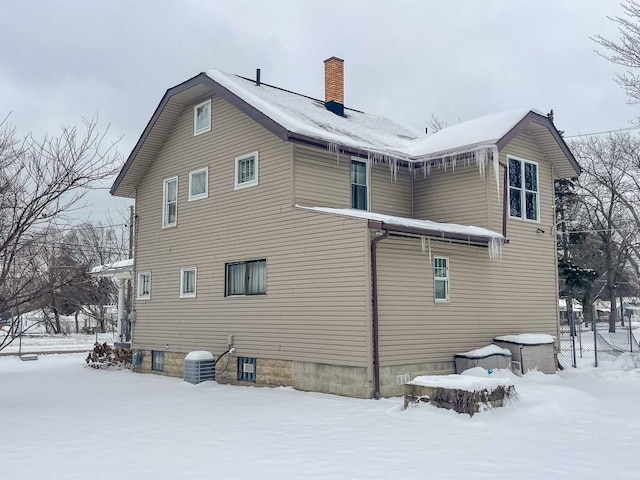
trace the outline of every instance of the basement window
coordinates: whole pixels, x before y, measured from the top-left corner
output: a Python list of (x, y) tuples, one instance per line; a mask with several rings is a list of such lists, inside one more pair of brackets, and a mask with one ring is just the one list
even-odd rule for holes
[(237, 380), (242, 381), (256, 382), (257, 359), (252, 357), (238, 357)]
[(194, 136), (207, 132), (211, 130), (211, 99), (204, 102), (195, 106), (194, 109)]
[(154, 371), (165, 371), (165, 351), (152, 351), (152, 360), (151, 369)]

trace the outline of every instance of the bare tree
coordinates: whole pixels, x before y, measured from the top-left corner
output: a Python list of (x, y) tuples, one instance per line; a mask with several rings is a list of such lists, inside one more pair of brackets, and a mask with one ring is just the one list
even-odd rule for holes
[(427, 129), (427, 133), (434, 133), (443, 129), (447, 127), (447, 123), (438, 117), (432, 112), (430, 118), (426, 121)]
[[(83, 127), (62, 127), (59, 137), (45, 136), (39, 139), (30, 134), (23, 137), (17, 136), (15, 128), (6, 119), (0, 123), (0, 312), (16, 312), (33, 303), (47, 290), (53, 287), (42, 280), (47, 267), (45, 251), (52, 231), (63, 231), (69, 224), (69, 214), (74, 210), (83, 206), (82, 201), (87, 192), (99, 186), (99, 182), (116, 173), (120, 162), (113, 143), (107, 143), (105, 133), (99, 133), (95, 120), (85, 121)], [(70, 279), (64, 278), (54, 288), (60, 288), (68, 283)]]
[[(635, 152), (639, 142), (628, 134), (617, 134), (606, 137), (593, 136), (572, 142), (572, 148), (583, 167), (583, 174), (578, 181), (582, 206), (580, 213), (582, 222), (598, 240), (602, 265), (597, 268), (604, 279), (607, 296), (611, 302), (610, 331), (615, 333), (615, 323), (617, 319), (617, 302), (619, 286), (629, 266), (634, 264), (631, 260), (632, 256), (638, 249), (638, 231), (633, 222), (629, 207), (635, 205), (634, 190), (633, 183), (630, 178), (629, 166), (633, 164)], [(598, 257), (594, 254), (594, 262)]]
[(628, 69), (625, 73), (616, 75), (616, 81), (627, 93), (630, 103), (640, 103), (640, 74), (636, 73), (640, 66), (640, 2), (636, 0), (626, 0), (621, 4), (624, 11), (622, 16), (607, 17), (617, 24), (620, 37), (617, 41), (605, 38), (599, 35), (591, 38), (605, 49), (605, 53), (597, 52), (601, 56), (612, 62)]

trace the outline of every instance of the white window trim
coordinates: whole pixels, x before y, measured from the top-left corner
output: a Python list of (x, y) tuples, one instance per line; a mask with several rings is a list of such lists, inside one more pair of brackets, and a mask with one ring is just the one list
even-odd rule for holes
[[(259, 177), (259, 151), (254, 152), (250, 153), (236, 157), (234, 161), (234, 190), (246, 188), (258, 185)], [(238, 181), (238, 166), (240, 161), (251, 157), (255, 157), (255, 179), (251, 181), (246, 182), (239, 184)]]
[[(211, 101), (210, 99), (195, 106), (194, 107), (193, 115), (194, 123), (194, 136), (196, 136), (210, 131), (212, 122), (211, 117), (212, 117), (211, 110)], [(199, 130), (197, 128), (197, 110), (202, 107), (207, 107), (209, 112), (209, 119), (208, 126)]]
[[(433, 294), (435, 303), (450, 303), (451, 291), (450, 266), (449, 256), (433, 256), (434, 266), (436, 259), (445, 259), (447, 267), (447, 277), (436, 277), (432, 267), (433, 283)], [(436, 280), (446, 280), (446, 299), (440, 299), (436, 298)]]
[[(367, 211), (371, 211), (371, 189), (372, 191), (371, 184), (371, 164), (368, 159), (355, 156), (351, 156), (351, 160), (366, 164), (366, 177), (367, 199)], [(351, 180), (349, 184), (351, 187)], [(351, 165), (348, 166), (351, 168)]]
[[(197, 293), (197, 267), (187, 267), (181, 268), (180, 275), (180, 298), (195, 298)], [(184, 271), (194, 271), (194, 293), (184, 293)]]
[[(162, 228), (169, 228), (177, 226), (178, 208), (178, 178), (179, 177), (176, 176), (163, 180), (163, 196), (162, 219)], [(165, 223), (167, 216), (167, 184), (172, 181), (176, 181), (176, 215), (174, 223)]]
[[(136, 291), (137, 289), (137, 294), (136, 298), (140, 300), (149, 300), (151, 295), (151, 272), (139, 272), (137, 278), (137, 284)], [(148, 276), (149, 280), (149, 290), (147, 294), (141, 294), (141, 283), (142, 285), (141, 278), (143, 276)]]
[[(189, 172), (188, 201), (194, 201), (202, 199), (208, 198), (208, 182), (209, 184), (208, 175), (208, 167), (207, 167)], [(204, 193), (192, 195), (192, 177), (197, 174), (205, 172), (205, 189)]]
[[(539, 164), (540, 163), (512, 155), (507, 155), (507, 181), (508, 207), (508, 218), (531, 223), (540, 223), (540, 218), (541, 214), (540, 209), (540, 193)], [(522, 174), (521, 203), (521, 209), (522, 216), (512, 216), (510, 206), (511, 188), (509, 184), (509, 159), (513, 159), (521, 162), (522, 166), (521, 170)], [(538, 188), (536, 192), (536, 205), (537, 219), (526, 219), (526, 201), (524, 183), (524, 162), (536, 165), (536, 184)]]

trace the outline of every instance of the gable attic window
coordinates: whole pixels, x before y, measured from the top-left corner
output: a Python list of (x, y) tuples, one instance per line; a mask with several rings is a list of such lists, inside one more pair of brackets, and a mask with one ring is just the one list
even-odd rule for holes
[(204, 168), (190, 172), (189, 173), (189, 190), (188, 201), (193, 201), (206, 198), (208, 197), (208, 168)]
[(137, 299), (150, 299), (151, 277), (151, 273), (149, 272), (139, 273), (138, 272), (137, 293)]
[(266, 294), (266, 260), (261, 260), (233, 263), (226, 264), (226, 281), (225, 296), (258, 295), (262, 295)]
[(174, 178), (167, 179), (163, 181), (163, 211), (162, 228), (177, 226), (177, 204), (178, 182), (178, 177), (172, 177)]
[(433, 257), (434, 265), (434, 301), (438, 303), (450, 302), (449, 273), (449, 257)]
[(194, 136), (207, 132), (211, 130), (211, 99), (199, 104), (194, 107)]
[(531, 221), (539, 221), (539, 202), (538, 179), (538, 164), (533, 162), (515, 157), (509, 156), (508, 161), (509, 195), (509, 214), (511, 218), (518, 218)]
[(368, 211), (368, 166), (366, 162), (355, 160), (351, 160), (351, 208)]
[(235, 158), (235, 176), (234, 189), (239, 189), (258, 185), (258, 172), (259, 160), (258, 151)]
[(180, 275), (180, 298), (195, 298), (196, 295), (197, 270), (194, 266), (190, 268), (182, 268)]

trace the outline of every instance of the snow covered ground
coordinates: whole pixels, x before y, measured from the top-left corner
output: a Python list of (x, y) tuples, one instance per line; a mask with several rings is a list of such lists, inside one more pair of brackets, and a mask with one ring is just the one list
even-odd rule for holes
[(287, 479), (291, 478), (332, 479), (432, 478), (439, 479), (640, 479), (640, 415), (637, 402), (640, 397), (640, 357), (627, 355), (594, 370), (585, 359), (578, 369), (568, 369), (554, 376), (533, 372), (522, 378), (512, 377), (520, 399), (506, 407), (478, 414), (471, 418), (427, 405), (401, 411), (402, 399), (363, 400), (277, 388), (236, 387), (209, 382), (194, 386), (174, 378), (134, 374), (126, 370), (94, 370), (85, 367), (83, 354), (43, 355), (38, 361), (23, 362), (17, 357), (0, 357), (0, 406), (2, 414), (0, 456), (0, 478), (46, 479)]
[[(106, 342), (112, 344), (115, 338), (114, 333), (101, 333), (97, 335), (91, 335), (78, 334), (58, 335), (24, 335), (22, 339), (22, 353), (36, 353), (80, 351), (84, 350), (88, 351), (92, 349), (97, 339), (101, 343)], [(19, 339), (16, 338), (9, 346), (0, 351), (0, 355), (7, 354), (17, 354), (20, 347)], [(6, 333), (0, 331), (0, 336)]]

